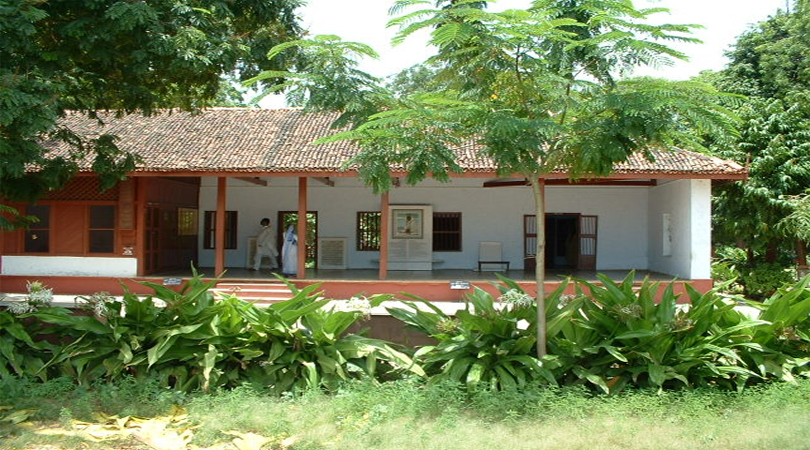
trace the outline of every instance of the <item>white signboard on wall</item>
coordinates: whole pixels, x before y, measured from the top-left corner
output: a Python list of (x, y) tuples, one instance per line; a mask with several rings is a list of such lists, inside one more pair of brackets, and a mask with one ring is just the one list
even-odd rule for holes
[(389, 205), (389, 217), (390, 221), (388, 235), (388, 270), (432, 270), (432, 224), (432, 205)]

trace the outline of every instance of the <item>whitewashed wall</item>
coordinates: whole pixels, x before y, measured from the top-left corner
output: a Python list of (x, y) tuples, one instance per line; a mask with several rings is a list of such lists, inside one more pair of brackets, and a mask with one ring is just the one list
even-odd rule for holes
[[(512, 262), (512, 268), (523, 268), (523, 214), (534, 214), (534, 202), (529, 187), (482, 188), (483, 179), (458, 179), (447, 185), (429, 180), (415, 187), (405, 186), (391, 190), (390, 204), (431, 204), (435, 212), (462, 212), (462, 252), (435, 252), (433, 258), (445, 261), (439, 268), (476, 268), (478, 259), (478, 242), (483, 241), (503, 241), (504, 257)], [(578, 186), (578, 187), (547, 187), (547, 213), (580, 213), (599, 216), (597, 269), (647, 269), (649, 187), (614, 187)], [(379, 252), (356, 252), (356, 215), (358, 211), (378, 211), (381, 201), (354, 178), (333, 178), (336, 187), (330, 187), (313, 180), (309, 182), (308, 209), (318, 212), (319, 237), (347, 237), (349, 245), (348, 268), (376, 268), (375, 260), (379, 259)], [(226, 267), (245, 267), (247, 237), (258, 234), (261, 217), (269, 217), (276, 228), (277, 212), (281, 210), (297, 210), (297, 178), (267, 178), (271, 185), (263, 187), (232, 179), (228, 181), (227, 210), (238, 210), (238, 249), (226, 251)], [(201, 189), (200, 210), (216, 210), (216, 178), (204, 178)], [(200, 265), (211, 267), (214, 263), (214, 251), (199, 248)]]
[[(711, 225), (711, 180), (674, 180), (663, 183), (650, 189), (649, 203), (650, 226), (649, 231), (650, 253), (650, 270), (669, 274), (686, 279), (710, 279)], [(664, 241), (667, 233), (664, 229), (664, 214), (668, 214), (670, 218), (669, 230), (671, 245), (670, 255), (664, 255)]]
[(119, 277), (133, 277), (137, 275), (137, 258), (83, 257), (45, 256), (3, 256), (0, 265), (2, 275), (49, 276), (96, 276)]

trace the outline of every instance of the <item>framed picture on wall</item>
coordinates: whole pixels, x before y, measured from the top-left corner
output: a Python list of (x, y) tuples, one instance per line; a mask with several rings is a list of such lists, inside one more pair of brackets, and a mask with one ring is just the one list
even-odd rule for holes
[(423, 210), (419, 209), (392, 209), (392, 237), (395, 239), (423, 239)]

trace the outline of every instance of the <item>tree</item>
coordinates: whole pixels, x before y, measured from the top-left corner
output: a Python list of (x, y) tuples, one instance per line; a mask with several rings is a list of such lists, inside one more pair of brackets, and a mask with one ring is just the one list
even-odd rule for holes
[[(525, 176), (534, 194), (537, 218), (544, 217), (544, 177), (561, 167), (573, 178), (607, 175), (616, 163), (639, 151), (650, 157), (650, 149), (683, 145), (700, 148), (700, 143), (692, 130), (712, 134), (726, 133), (733, 129), (733, 119), (718, 103), (718, 91), (698, 82), (675, 82), (649, 78), (623, 78), (634, 66), (665, 64), (671, 58), (685, 57), (659, 41), (695, 41), (687, 36), (690, 25), (649, 25), (643, 21), (662, 9), (636, 10), (628, 0), (536, 0), (529, 9), (489, 12), (480, 8), (480, 2), (452, 1), (452, 8), (423, 8), (392, 20), (390, 24), (401, 27), (398, 40), (426, 27), (432, 31), (430, 43), (440, 49), (431, 62), (437, 66), (444, 90), (401, 97), (368, 89), (353, 102), (376, 106), (376, 114), (355, 119), (352, 129), (333, 135), (329, 140), (351, 139), (361, 145), (362, 151), (352, 160), (362, 179), (379, 193), (391, 187), (390, 168), (397, 165), (407, 172), (406, 182), (414, 184), (429, 176), (447, 182), (452, 172), (461, 172), (454, 150), (469, 143), (479, 155), (493, 159), (501, 176)], [(544, 283), (544, 220), (538, 220), (536, 280), (538, 285), (537, 352), (540, 357), (546, 353)], [(398, 12), (431, 2), (415, 0), (399, 0), (393, 9)], [(318, 108), (317, 87), (297, 84), (307, 90), (310, 108)], [(288, 74), (289, 79), (313, 81), (309, 75)]]
[(427, 93), (445, 88), (437, 78), (439, 70), (438, 65), (420, 64), (416, 64), (388, 77), (385, 87), (397, 97), (404, 97), (418, 93)]
[[(0, 0), (0, 106), (0, 197), (6, 201), (33, 201), (50, 189), (58, 188), (77, 171), (80, 162), (92, 161), (92, 169), (101, 176), (103, 187), (109, 187), (135, 166), (136, 156), (119, 152), (111, 135), (87, 140), (57, 126), (57, 119), (68, 110), (81, 111), (93, 117), (98, 110), (113, 110), (121, 114), (137, 112), (148, 114), (159, 108), (178, 108), (193, 110), (209, 105), (219, 90), (222, 75), (235, 72), (244, 80), (264, 70), (289, 67), (298, 58), (294, 52), (270, 61), (266, 59), (267, 50), (280, 43), (300, 37), (301, 33), (294, 14), (299, 0), (250, 0), (235, 2), (216, 0), (165, 0), (146, 2), (129, 2), (113, 0), (79, 1)], [(50, 157), (41, 142), (54, 138), (70, 144), (71, 154), (57, 158)], [(20, 221), (14, 211), (4, 206), (0, 226), (7, 229)]]
[(715, 241), (748, 249), (749, 263), (754, 264), (755, 255), (763, 255), (766, 262), (775, 262), (778, 248), (789, 246), (802, 234), (793, 226), (778, 226), (804, 202), (796, 201), (810, 185), (810, 77), (806, 70), (810, 53), (810, 36), (808, 28), (808, 3), (800, 0), (792, 13), (779, 12), (741, 35), (728, 55), (731, 64), (720, 73), (708, 75), (714, 85), (723, 90), (747, 95), (746, 102), (734, 106), (742, 120), (741, 133), (730, 141), (713, 142), (711, 146), (714, 154), (750, 165), (749, 178), (746, 182), (731, 183), (716, 189), (714, 215)]
[(808, 106), (810, 99), (807, 93), (797, 93), (784, 100), (752, 97), (738, 111), (742, 121), (741, 134), (731, 146), (718, 148), (715, 153), (723, 157), (749, 164), (749, 179), (744, 182), (736, 182), (716, 188), (714, 203), (714, 217), (715, 241), (749, 249), (749, 263), (753, 263), (755, 254), (764, 255), (765, 262), (775, 263), (777, 250), (782, 242), (791, 243), (797, 235), (789, 229), (777, 225), (794, 211), (796, 203), (791, 198), (803, 194), (810, 184), (810, 110)]

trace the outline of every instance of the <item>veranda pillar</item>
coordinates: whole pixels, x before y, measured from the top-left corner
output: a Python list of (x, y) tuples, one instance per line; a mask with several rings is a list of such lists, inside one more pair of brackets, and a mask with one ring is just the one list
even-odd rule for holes
[(379, 279), (384, 281), (387, 277), (388, 259), (388, 236), (390, 219), (389, 218), (389, 193), (386, 192), (381, 195), (381, 200), (380, 209), (381, 213), (380, 234), (380, 248), (379, 271)]
[(308, 179), (305, 177), (299, 177), (298, 182), (298, 208), (297, 233), (298, 239), (297, 278), (301, 279), (305, 279), (305, 268), (307, 253), (307, 195)]
[(218, 177), (217, 182), (217, 205), (215, 229), (215, 259), (214, 276), (220, 276), (225, 270), (225, 226), (227, 183), (227, 177)]

